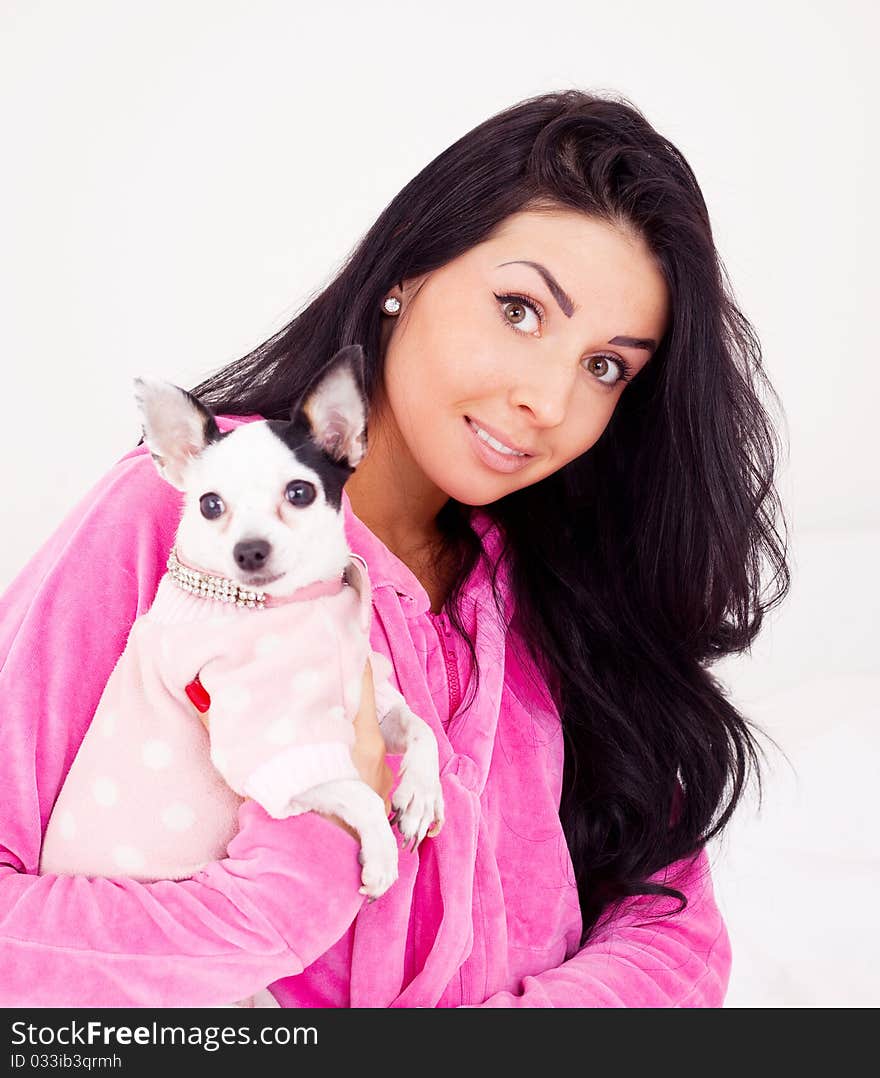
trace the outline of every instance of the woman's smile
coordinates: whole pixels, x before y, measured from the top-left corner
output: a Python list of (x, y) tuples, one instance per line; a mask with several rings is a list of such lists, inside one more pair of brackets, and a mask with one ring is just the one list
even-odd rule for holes
[(519, 471), (528, 465), (533, 458), (532, 454), (520, 453), (496, 439), (467, 416), (463, 416), (468, 438), (478, 459), (492, 470), (508, 474)]

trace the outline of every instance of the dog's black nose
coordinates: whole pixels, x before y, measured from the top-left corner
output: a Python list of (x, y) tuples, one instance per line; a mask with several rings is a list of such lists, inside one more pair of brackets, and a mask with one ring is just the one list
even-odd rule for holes
[(237, 543), (233, 550), (233, 555), (237, 565), (242, 569), (249, 572), (264, 568), (271, 550), (270, 544), (266, 540), (258, 539), (254, 540), (244, 540)]

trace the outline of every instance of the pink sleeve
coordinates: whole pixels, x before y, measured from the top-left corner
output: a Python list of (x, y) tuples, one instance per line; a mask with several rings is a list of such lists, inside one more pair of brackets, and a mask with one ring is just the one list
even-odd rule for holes
[(628, 1008), (715, 1008), (723, 1006), (731, 969), (731, 951), (727, 931), (714, 899), (707, 855), (704, 848), (695, 859), (681, 861), (651, 878), (683, 891), (689, 902), (683, 913), (660, 917), (657, 912), (677, 909), (679, 901), (665, 897), (637, 896), (629, 900), (615, 918), (602, 925), (583, 949), (557, 968), (524, 978), (517, 993), (502, 991), (485, 1000), (483, 1007)]
[(49, 813), (135, 618), (151, 605), (179, 517), (179, 495), (158, 476), (143, 445), (118, 462), (69, 515), (0, 597), (0, 882), (0, 1006), (201, 1006), (232, 1002), (284, 976), (298, 973), (342, 936), (362, 905), (356, 840), (343, 830), (313, 813), (275, 821), (251, 801), (241, 805), (238, 833), (224, 858), (188, 881), (147, 883), (36, 874), (42, 837)]

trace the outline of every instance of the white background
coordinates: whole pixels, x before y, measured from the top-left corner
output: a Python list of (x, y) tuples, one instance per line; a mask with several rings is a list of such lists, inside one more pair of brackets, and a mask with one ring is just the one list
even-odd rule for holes
[(7, 2), (0, 3), (0, 122), (2, 129), (0, 292), (4, 405), (0, 433), (3, 480), (0, 587), (5, 586), (74, 503), (139, 437), (130, 378), (149, 373), (189, 386), (264, 341), (323, 287), (392, 196), (441, 150), (489, 115), (529, 95), (568, 87), (624, 93), (681, 150), (698, 176), (737, 300), (760, 334), (767, 371), (784, 404), (780, 430), (789, 447), (779, 478), (791, 528), (792, 593), (752, 651), (715, 667), (741, 711), (776, 739), (788, 758), (772, 748), (764, 808), (745, 802), (713, 855), (715, 886), (733, 938), (734, 964), (727, 1006), (876, 1005), (880, 1002), (880, 880), (874, 792), (878, 771), (877, 555), (880, 518), (877, 477), (878, 337), (872, 321), (878, 297), (876, 3), (854, 0), (710, 4), (673, 0), (604, 4), (576, 0), (308, 5), (278, 2)]

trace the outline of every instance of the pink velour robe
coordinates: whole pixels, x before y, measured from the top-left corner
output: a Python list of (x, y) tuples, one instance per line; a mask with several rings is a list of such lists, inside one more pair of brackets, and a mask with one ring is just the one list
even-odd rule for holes
[[(249, 798), (238, 809), (238, 831), (221, 857), (179, 882), (37, 874), (45, 825), (136, 618), (152, 605), (179, 519), (180, 497), (156, 474), (145, 445), (127, 453), (65, 519), (0, 598), (0, 1004), (7, 1006), (211, 1006), (247, 996), (268, 985), (281, 1006), (694, 1007), (722, 1005), (732, 963), (728, 935), (714, 898), (706, 850), (654, 876), (686, 893), (689, 906), (678, 915), (674, 899), (633, 897), (580, 948), (581, 918), (573, 872), (558, 814), (562, 779), (563, 740), (558, 713), (510, 623), (514, 603), (502, 563), (497, 581), (507, 608), (500, 618), (493, 603), (490, 565), (499, 558), (500, 535), (486, 514), (475, 510), (472, 520), (486, 555), (467, 580), (463, 615), (480, 664), (480, 687), (469, 707), (467, 650), (411, 571), (365, 527), (342, 495), (348, 544), (368, 565), (372, 589), (371, 647), (393, 665), (392, 681), (438, 738), (446, 817), (444, 829), (414, 852), (400, 851), (400, 877), (385, 895), (370, 905), (359, 892), (358, 841), (314, 812), (276, 820)], [(221, 430), (261, 417), (218, 417)]]

